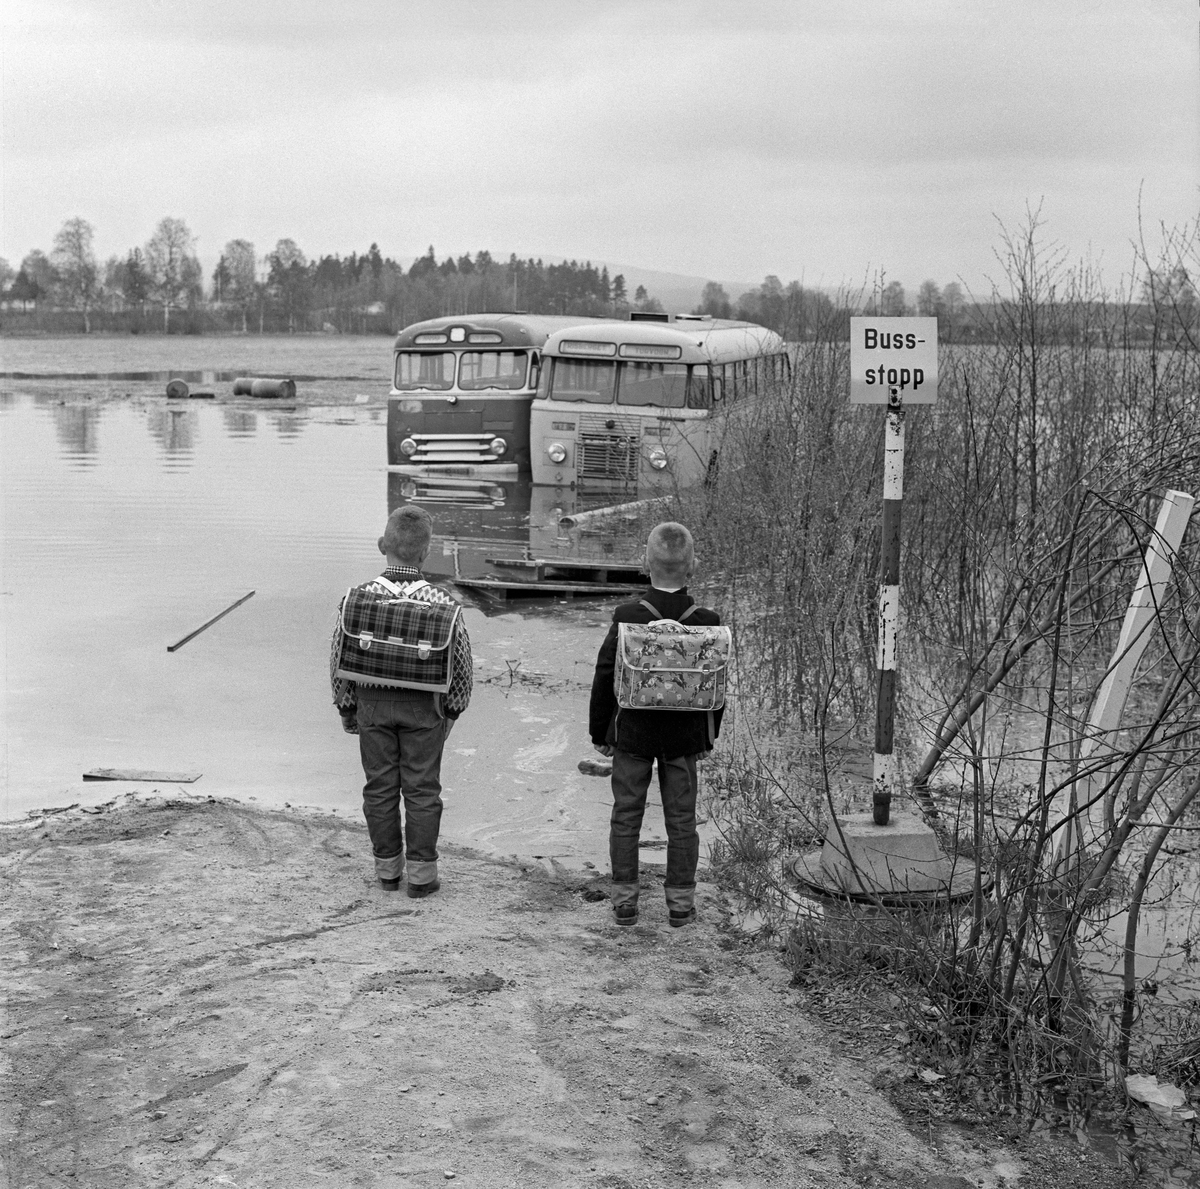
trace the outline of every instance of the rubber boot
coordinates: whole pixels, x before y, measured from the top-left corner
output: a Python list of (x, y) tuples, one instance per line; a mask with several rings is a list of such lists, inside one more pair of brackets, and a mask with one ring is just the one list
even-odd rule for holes
[(694, 920), (696, 915), (694, 903), (695, 893), (695, 884), (688, 886), (665, 886), (665, 892), (670, 926), (674, 928), (681, 927)]
[(638, 904), (639, 886), (637, 882), (624, 883), (612, 882), (610, 892), (616, 924), (623, 926), (631, 926), (636, 924), (638, 920)]

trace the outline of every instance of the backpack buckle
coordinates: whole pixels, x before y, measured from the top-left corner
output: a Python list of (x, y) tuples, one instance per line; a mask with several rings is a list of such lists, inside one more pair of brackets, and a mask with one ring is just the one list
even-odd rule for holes
[(431, 652), (432, 642), (428, 640), (419, 640), (417, 646), (417, 651), (418, 659), (422, 661), (428, 660)]
[(359, 646), (364, 650), (368, 650), (371, 646), (375, 637), (372, 632), (363, 631), (359, 637)]

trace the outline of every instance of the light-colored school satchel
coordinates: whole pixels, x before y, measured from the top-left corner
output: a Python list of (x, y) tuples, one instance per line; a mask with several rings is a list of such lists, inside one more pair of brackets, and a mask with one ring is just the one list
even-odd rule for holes
[[(659, 618), (647, 624), (619, 623), (614, 680), (614, 688), (619, 708), (632, 710), (647, 709), (709, 711), (720, 709), (724, 705), (727, 674), (732, 652), (732, 630), (724, 626), (688, 626), (683, 623), (698, 608), (694, 604), (676, 620)], [(640, 604), (657, 616), (659, 611), (644, 599)]]

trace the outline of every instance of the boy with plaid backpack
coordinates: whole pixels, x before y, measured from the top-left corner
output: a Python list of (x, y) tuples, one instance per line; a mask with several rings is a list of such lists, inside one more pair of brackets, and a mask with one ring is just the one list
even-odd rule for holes
[(668, 521), (653, 528), (646, 546), (646, 565), (652, 584), (644, 599), (620, 604), (597, 658), (590, 700), (590, 735), (597, 752), (612, 759), (613, 807), (609, 824), (613, 907), (617, 925), (633, 926), (638, 920), (640, 830), (653, 768), (656, 764), (668, 839), (665, 889), (670, 925), (677, 928), (692, 921), (700, 839), (696, 828), (697, 758), (713, 747), (721, 720), (729, 634), (715, 611), (697, 606), (685, 587), (695, 568), (693, 537), (685, 526)]
[(378, 545), (388, 564), (381, 577), (349, 591), (340, 608), (331, 648), (332, 695), (346, 732), (358, 735), (365, 778), (363, 807), (374, 855), (376, 874), (384, 890), (398, 891), (408, 861), (408, 897), (421, 898), (439, 890), (437, 843), (442, 810), (440, 768), (445, 738), (471, 698), (473, 667), (469, 637), (457, 603), (448, 593), (424, 580), (419, 569), (429, 549), (433, 526), (429, 513), (413, 504), (392, 511)]

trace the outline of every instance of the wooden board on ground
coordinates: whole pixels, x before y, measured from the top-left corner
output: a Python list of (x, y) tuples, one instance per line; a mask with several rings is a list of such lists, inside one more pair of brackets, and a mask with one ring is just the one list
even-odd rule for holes
[(116, 781), (147, 781), (169, 783), (193, 783), (203, 775), (199, 772), (175, 772), (155, 770), (99, 768), (86, 771), (82, 776), (85, 781), (99, 780)]

